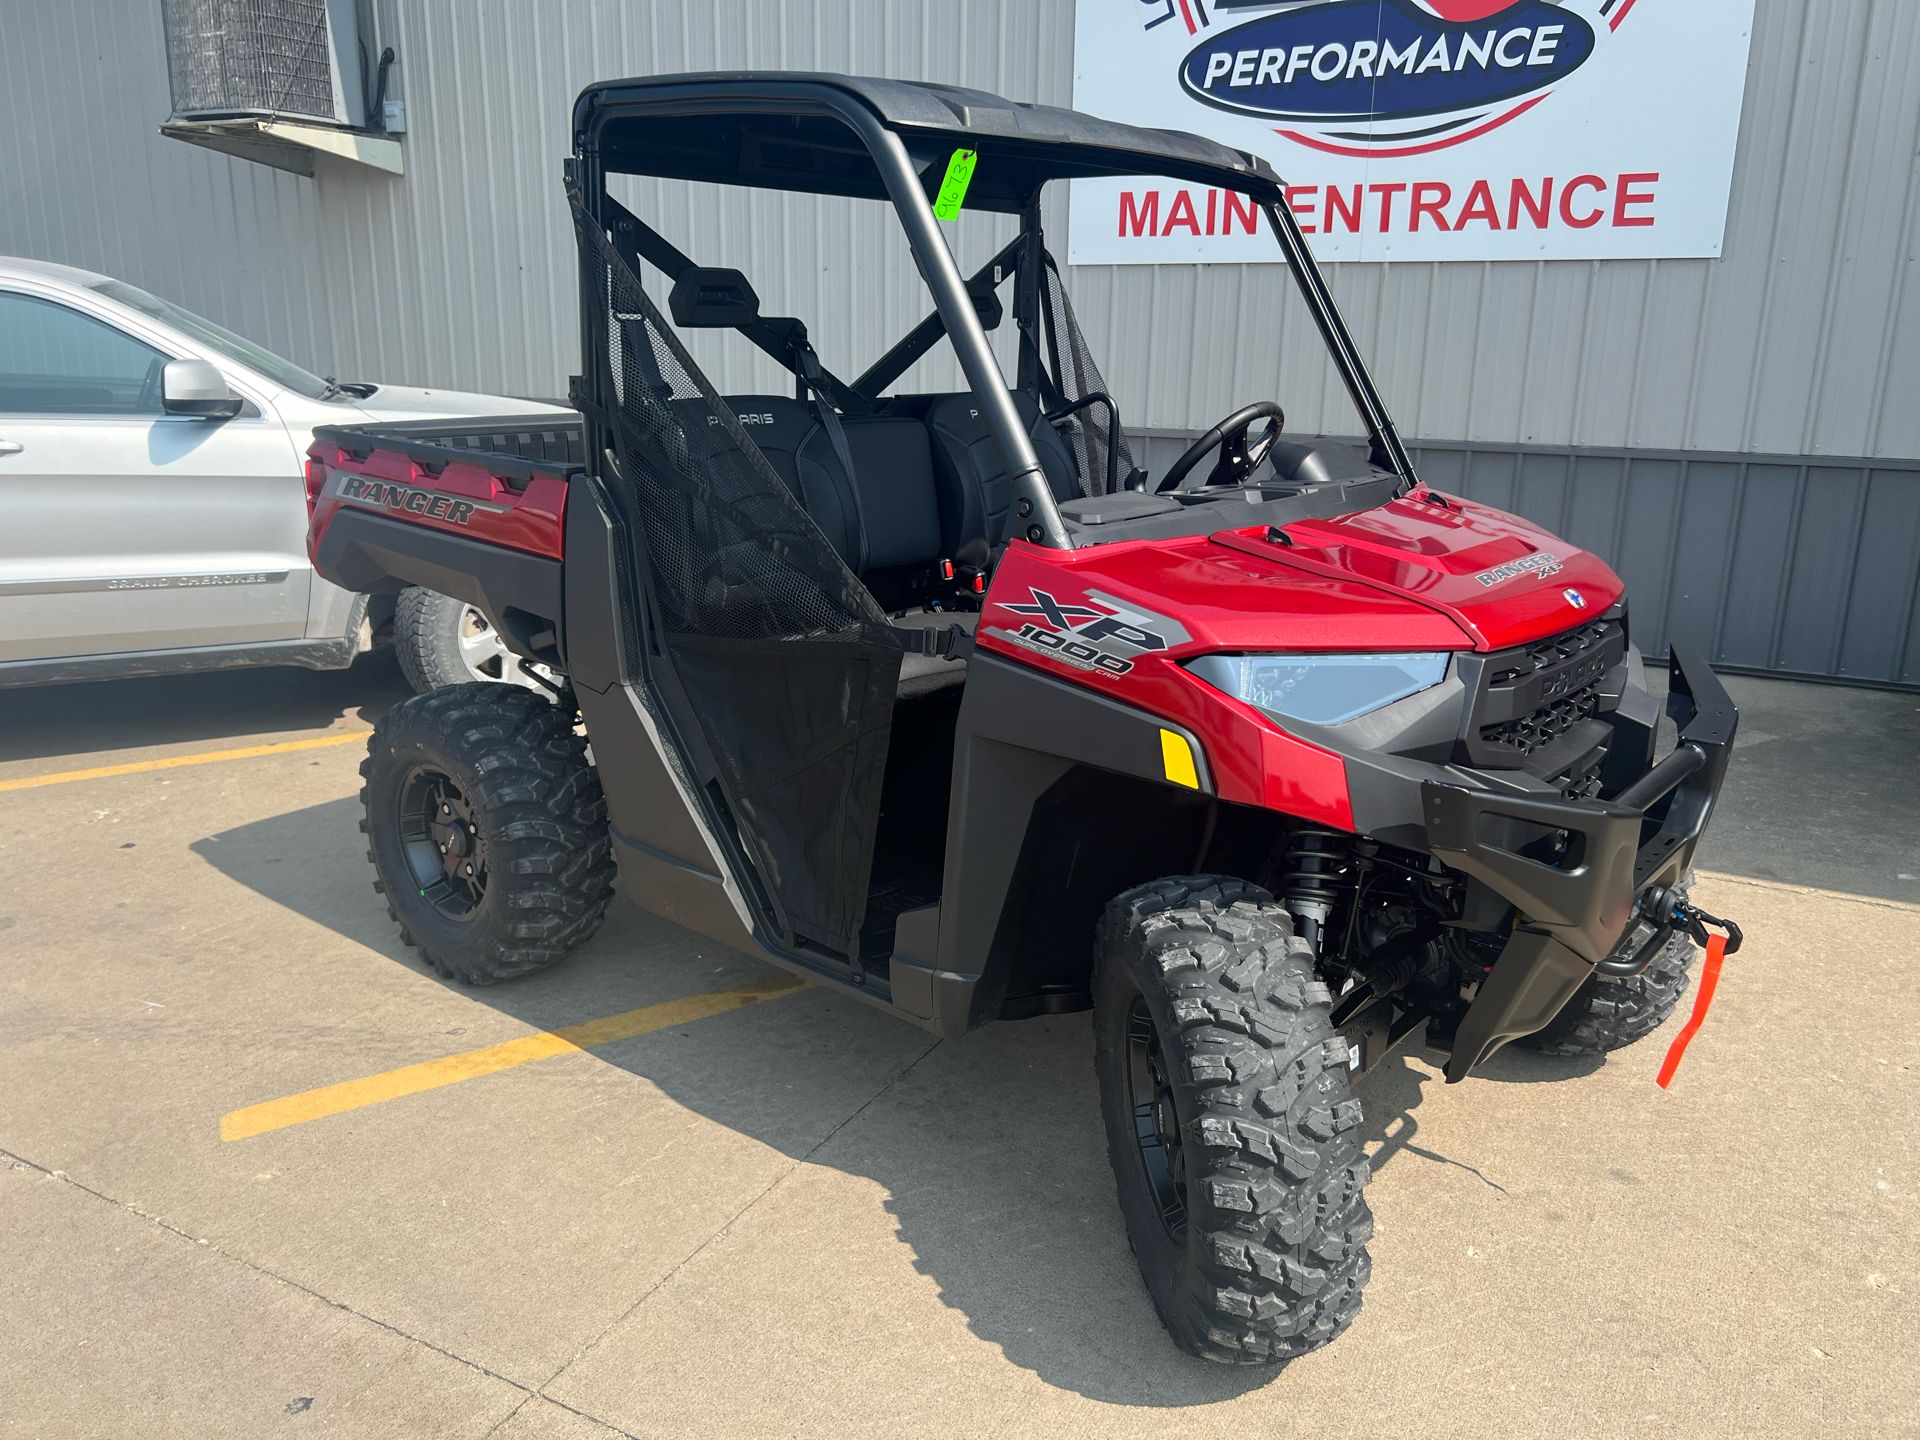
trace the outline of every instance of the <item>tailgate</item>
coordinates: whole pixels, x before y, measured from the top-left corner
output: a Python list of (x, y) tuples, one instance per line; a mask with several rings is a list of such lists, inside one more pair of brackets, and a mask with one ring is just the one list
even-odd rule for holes
[(571, 474), (581, 471), (582, 427), (577, 418), (559, 422), (539, 417), (522, 420), (444, 420), (397, 425), (317, 428), (306, 468), (310, 513), (309, 549), (316, 566), (323, 566), (327, 534), (343, 510), (370, 513), (399, 524), (443, 532), (486, 545), (552, 558), (562, 556), (566, 491)]

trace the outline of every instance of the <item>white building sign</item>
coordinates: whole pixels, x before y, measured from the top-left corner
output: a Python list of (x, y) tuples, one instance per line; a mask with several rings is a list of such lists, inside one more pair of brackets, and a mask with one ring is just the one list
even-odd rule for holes
[[(1288, 184), (1291, 205), (1322, 260), (1461, 261), (1719, 256), (1722, 247), (1756, 0), (1076, 0), (1075, 108), (1130, 123), (1194, 131), (1266, 158)], [(1281, 259), (1264, 223), (1243, 196), (1206, 187), (1148, 179), (1075, 181), (1071, 204), (1069, 259), (1082, 265)]]

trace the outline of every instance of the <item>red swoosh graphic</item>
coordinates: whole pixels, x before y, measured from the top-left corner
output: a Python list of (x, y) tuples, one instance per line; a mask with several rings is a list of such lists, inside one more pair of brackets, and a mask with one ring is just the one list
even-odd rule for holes
[(1518, 117), (1549, 97), (1546, 93), (1529, 99), (1490, 121), (1457, 135), (1420, 145), (1395, 148), (1368, 148), (1342, 145), (1308, 136), (1297, 131), (1277, 129), (1276, 133), (1303, 145), (1323, 152), (1359, 158), (1416, 156), (1436, 152), (1480, 137)]

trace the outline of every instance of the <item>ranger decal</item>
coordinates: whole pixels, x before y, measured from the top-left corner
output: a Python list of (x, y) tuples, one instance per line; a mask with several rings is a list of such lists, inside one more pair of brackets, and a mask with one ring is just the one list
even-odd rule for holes
[(415, 487), (334, 471), (328, 480), (322, 495), (345, 503), (369, 509), (398, 512), (443, 520), (462, 526), (468, 525), (476, 512), (504, 513), (507, 507), (469, 499), (445, 492)]
[(1543, 578), (1559, 572), (1563, 568), (1560, 559), (1546, 552), (1537, 551), (1529, 555), (1476, 574), (1474, 578), (1481, 586), (1490, 588), (1510, 579), (1531, 574)]

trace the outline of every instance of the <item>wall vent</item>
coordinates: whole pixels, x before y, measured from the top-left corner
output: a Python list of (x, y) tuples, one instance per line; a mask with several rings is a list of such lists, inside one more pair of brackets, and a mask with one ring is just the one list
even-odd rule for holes
[(404, 129), (402, 101), (388, 90), (394, 51), (385, 48), (374, 59), (367, 0), (161, 0), (172, 114), (160, 127), (163, 135), (301, 175), (314, 175), (316, 155), (329, 155), (399, 175), (405, 169), (397, 135)]
[(161, 0), (174, 120), (205, 120), (240, 117), (287, 117), (351, 127), (365, 124), (359, 74), (360, 52), (354, 6), (331, 0)]

